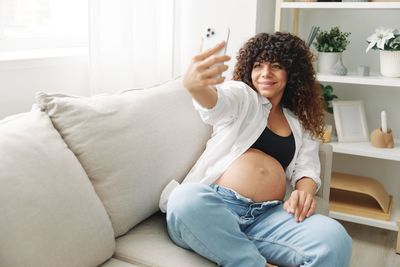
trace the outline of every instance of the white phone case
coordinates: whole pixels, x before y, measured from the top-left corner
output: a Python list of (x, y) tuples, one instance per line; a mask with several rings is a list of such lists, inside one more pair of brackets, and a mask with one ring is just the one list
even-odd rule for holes
[(225, 41), (225, 47), (216, 53), (218, 55), (224, 55), (226, 54), (226, 50), (228, 43), (229, 39), (230, 29), (228, 28), (222, 28), (211, 27), (207, 28), (204, 35), (203, 34), (202, 43), (202, 51), (206, 51), (215, 46), (219, 43), (223, 41)]

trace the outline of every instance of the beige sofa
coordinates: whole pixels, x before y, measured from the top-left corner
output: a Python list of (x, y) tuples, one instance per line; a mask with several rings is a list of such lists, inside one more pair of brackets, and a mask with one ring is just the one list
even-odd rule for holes
[[(204, 149), (212, 128), (203, 124), (192, 105), (191, 99), (178, 80), (145, 90), (130, 90), (119, 94), (82, 97), (55, 94), (37, 93), (37, 102), (31, 112), (11, 116), (0, 121), (0, 266), (5, 267), (75, 267), (97, 266), (114, 267), (145, 266), (215, 266), (214, 264), (190, 251), (179, 248), (171, 242), (166, 232), (165, 215), (159, 212), (158, 201), (163, 188), (172, 178), (181, 181)], [(323, 185), (319, 193), (320, 212), (327, 213), (332, 152), (329, 145), (322, 145), (321, 150)]]

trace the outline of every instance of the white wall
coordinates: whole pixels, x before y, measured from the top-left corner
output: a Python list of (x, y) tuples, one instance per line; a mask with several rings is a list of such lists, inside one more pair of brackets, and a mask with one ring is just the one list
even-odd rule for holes
[(256, 33), (265, 32), (271, 33), (274, 32), (274, 28), (275, 8), (275, 0), (258, 0), (257, 3), (257, 24)]
[[(175, 60), (174, 72), (175, 76), (182, 74), (193, 56), (199, 49), (201, 37), (205, 29), (211, 25), (220, 26), (226, 25), (230, 27), (231, 34), (227, 52), (232, 58), (227, 76), (231, 75), (237, 51), (248, 38), (259, 32), (271, 32), (273, 28), (275, 1), (269, 0), (175, 0)], [(35, 92), (41, 90), (51, 92), (58, 91), (80, 95), (89, 95), (88, 87), (88, 58), (84, 56), (54, 58), (35, 60), (11, 61), (0, 61), (0, 119), (8, 115), (29, 110), (34, 101)], [(365, 39), (379, 25), (399, 27), (398, 21), (399, 11), (382, 10), (378, 11), (331, 10), (314, 12), (313, 10), (306, 11), (302, 10), (300, 14), (300, 37), (305, 38), (312, 25), (318, 25), (325, 30), (332, 26), (339, 25), (343, 30), (352, 32), (350, 45), (344, 56), (344, 62), (351, 72), (359, 64), (371, 65), (372, 71), (378, 71), (378, 54), (375, 50), (365, 54), (366, 43)], [(400, 113), (400, 106), (397, 102), (400, 98), (400, 92), (397, 88), (345, 85), (334, 85), (335, 91), (341, 99), (360, 99), (364, 101), (370, 128), (377, 127), (379, 122), (379, 111), (384, 108), (388, 111), (389, 123), (393, 129), (396, 137), (400, 137), (400, 121), (395, 119), (394, 114)], [(283, 29), (290, 30), (288, 26), (290, 11), (285, 9)], [(373, 15), (377, 12), (384, 15)]]
[[(231, 33), (228, 49), (228, 53), (232, 58), (227, 76), (230, 77), (233, 67), (237, 51), (248, 38), (261, 31), (271, 31), (273, 27), (273, 16), (275, 1), (266, 0), (175, 0), (175, 40), (174, 51), (176, 60), (174, 64), (174, 76), (180, 75), (186, 68), (192, 57), (199, 49), (201, 37), (205, 29), (211, 25), (220, 26), (225, 25), (230, 27)], [(88, 56), (76, 56), (74, 57), (66, 57), (30, 60), (6, 61), (0, 61), (0, 119), (16, 113), (29, 111), (34, 101), (34, 96), (36, 91), (61, 92), (78, 95), (89, 95)]]
[[(191, 58), (199, 51), (201, 38), (208, 27), (230, 27), (230, 32), (229, 43), (227, 49), (227, 54), (233, 58), (229, 63), (229, 69), (225, 76), (230, 79), (232, 73), (236, 55), (239, 49), (247, 39), (261, 31), (267, 31), (272, 29), (273, 17), (269, 17), (270, 12), (274, 10), (274, 1), (266, 0), (201, 0), (176, 0), (176, 14), (179, 16), (175, 23), (177, 36), (176, 50), (175, 55), (177, 59), (175, 66), (175, 72), (176, 76), (182, 74), (185, 70), (190, 62)], [(265, 10), (265, 13), (260, 10)]]
[(52, 92), (61, 92), (78, 95), (89, 95), (88, 84), (88, 56), (70, 56), (68, 57), (60, 57), (41, 59), (20, 60), (8, 61), (0, 61), (0, 119), (12, 114), (29, 111), (34, 101), (35, 92), (39, 91)]

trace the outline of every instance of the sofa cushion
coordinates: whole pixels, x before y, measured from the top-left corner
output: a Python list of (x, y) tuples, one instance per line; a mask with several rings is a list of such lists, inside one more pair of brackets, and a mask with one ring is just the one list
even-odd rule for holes
[(113, 230), (105, 209), (95, 192), (84, 170), (74, 155), (68, 148), (52, 125), (51, 121), (45, 113), (37, 110), (9, 117), (0, 121), (0, 266), (5, 267), (26, 266), (57, 267), (68, 266), (97, 266), (112, 256), (115, 246)]
[(216, 266), (216, 264), (208, 260), (189, 250), (181, 248), (174, 244), (169, 237), (167, 231), (165, 215), (161, 213), (156, 213), (156, 214), (135, 227), (125, 235), (117, 239), (116, 245), (116, 249), (114, 257), (140, 266), (154, 266), (173, 267), (182, 266), (199, 267)]
[(211, 129), (202, 123), (199, 116), (193, 107), (190, 96), (182, 86), (180, 80), (175, 80), (159, 86), (143, 90), (132, 90), (113, 95), (98, 95), (90, 97), (75, 97), (62, 94), (52, 94), (38, 93), (37, 101), (41, 108), (49, 114), (53, 123), (70, 148), (79, 159), (91, 180), (111, 219), (116, 237), (124, 234), (135, 225), (157, 211), (160, 194), (165, 186), (173, 179), (181, 181), (203, 151), (211, 133)]
[(111, 259), (104, 263), (101, 267), (139, 267), (138, 265), (134, 265), (130, 263), (113, 258), (111, 258)]

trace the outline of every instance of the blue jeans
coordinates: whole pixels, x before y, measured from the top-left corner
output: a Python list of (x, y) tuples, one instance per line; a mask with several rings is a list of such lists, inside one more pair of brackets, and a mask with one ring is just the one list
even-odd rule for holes
[(232, 267), (265, 267), (267, 262), (281, 266), (300, 266), (345, 267), (349, 265), (352, 248), (351, 239), (341, 224), (328, 217), (316, 214), (299, 223), (295, 221), (293, 215), (286, 212), (281, 201), (272, 201), (260, 203), (255, 203), (243, 197), (231, 190), (217, 185), (207, 185), (195, 183), (188, 183), (180, 186), (173, 191), (168, 201), (167, 216), (168, 231), (171, 238), (178, 246), (192, 250), (221, 266)]

